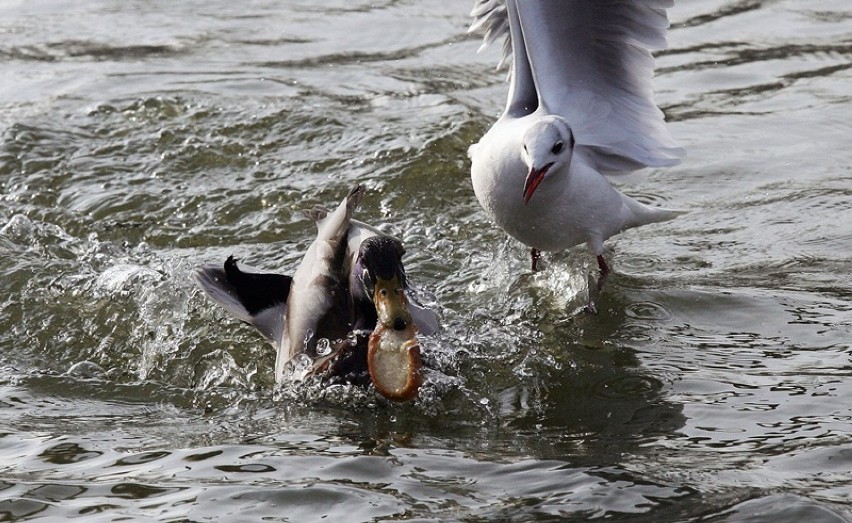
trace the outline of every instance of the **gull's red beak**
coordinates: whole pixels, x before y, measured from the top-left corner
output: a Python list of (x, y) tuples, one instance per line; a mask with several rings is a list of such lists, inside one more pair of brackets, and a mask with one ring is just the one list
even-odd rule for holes
[(524, 203), (527, 204), (538, 186), (544, 178), (548, 170), (553, 164), (549, 163), (539, 170), (532, 168), (526, 178), (523, 193)]

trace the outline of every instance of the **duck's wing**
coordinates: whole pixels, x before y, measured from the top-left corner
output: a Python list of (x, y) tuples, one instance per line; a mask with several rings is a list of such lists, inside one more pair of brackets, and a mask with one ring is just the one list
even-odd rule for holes
[(307, 214), (316, 222), (317, 236), (308, 249), (294, 274), (288, 302), (287, 331), (277, 352), (275, 372), (277, 382), (281, 380), (287, 362), (297, 354), (307, 349), (311, 350), (319, 338), (335, 339), (345, 337), (345, 330), (351, 315), (346, 272), (346, 232), (349, 227), (351, 217), (366, 189), (357, 184), (335, 209), (316, 208)]
[(407, 291), (406, 296), (408, 299), (408, 308), (413, 322), (421, 334), (429, 336), (438, 332), (439, 327), (437, 314), (433, 310), (426, 307), (418, 301), (412, 292)]
[(277, 345), (282, 338), (287, 301), (292, 280), (289, 276), (267, 273), (244, 272), (237, 266), (237, 261), (233, 256), (229, 256), (223, 267), (211, 266), (198, 269), (194, 278), (201, 288), (212, 300), (220, 305), (235, 317), (256, 327), (266, 339)]
[[(507, 0), (506, 9), (498, 9), (496, 0), (478, 0), (480, 23), (492, 32), (485, 37), (495, 40), (504, 26), (509, 28), (513, 61), (512, 80), (506, 115), (514, 115), (520, 102), (529, 105), (529, 82), (533, 84), (539, 113), (560, 115), (568, 120), (578, 147), (585, 147), (596, 168), (607, 175), (648, 166), (664, 166), (677, 164), (684, 151), (674, 143), (665, 125), (663, 114), (653, 101), (652, 82), (654, 62), (650, 51), (665, 48), (668, 23), (666, 9), (673, 4), (673, 0), (568, 0), (535, 2)], [(506, 17), (505, 24), (500, 21), (500, 16)]]

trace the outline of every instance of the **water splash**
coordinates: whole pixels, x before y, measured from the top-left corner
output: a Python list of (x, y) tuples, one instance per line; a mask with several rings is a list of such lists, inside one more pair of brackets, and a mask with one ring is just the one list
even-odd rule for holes
[(326, 338), (321, 338), (317, 340), (315, 351), (318, 357), (322, 357), (327, 356), (331, 354), (333, 350), (330, 340)]

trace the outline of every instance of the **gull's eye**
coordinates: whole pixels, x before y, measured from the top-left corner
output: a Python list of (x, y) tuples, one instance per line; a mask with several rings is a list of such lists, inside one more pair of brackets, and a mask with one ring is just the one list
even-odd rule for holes
[(560, 153), (563, 149), (564, 145), (563, 141), (558, 141), (552, 148), (551, 150), (552, 154), (556, 155)]

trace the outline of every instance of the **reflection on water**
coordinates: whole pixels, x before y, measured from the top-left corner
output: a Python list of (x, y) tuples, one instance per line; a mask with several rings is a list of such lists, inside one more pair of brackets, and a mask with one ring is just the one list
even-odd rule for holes
[[(541, 520), (603, 518), (637, 521), (839, 521), (852, 518), (850, 482), (851, 226), (842, 218), (850, 197), (849, 15), (830, 0), (806, 3), (709, 0), (678, 2), (672, 12), (671, 48), (659, 54), (655, 93), (689, 158), (677, 168), (630, 177), (621, 188), (644, 202), (690, 211), (676, 221), (629, 231), (607, 246), (615, 267), (593, 317), (575, 313), (586, 302), (593, 261), (581, 248), (546, 256), (542, 273), (529, 274), (527, 252), (489, 223), (472, 197), (466, 153), (503, 105), (506, 87), (494, 50), (477, 56), (478, 37), (466, 34), (468, 7), (447, 3), (262, 2), (224, 3), (81, 2), (72, 7), (51, 1), (0, 4), (0, 254), (0, 472), (0, 520), (81, 517), (88, 519), (319, 519)], [(444, 330), (423, 342), (427, 380), (414, 404), (392, 405), (368, 390), (308, 382), (274, 388), (272, 349), (201, 297), (190, 280), (194, 267), (234, 255), (261, 269), (292, 272), (314, 234), (299, 210), (336, 201), (356, 180), (369, 188), (358, 215), (405, 241), (407, 271), (422, 297), (440, 312)]]

